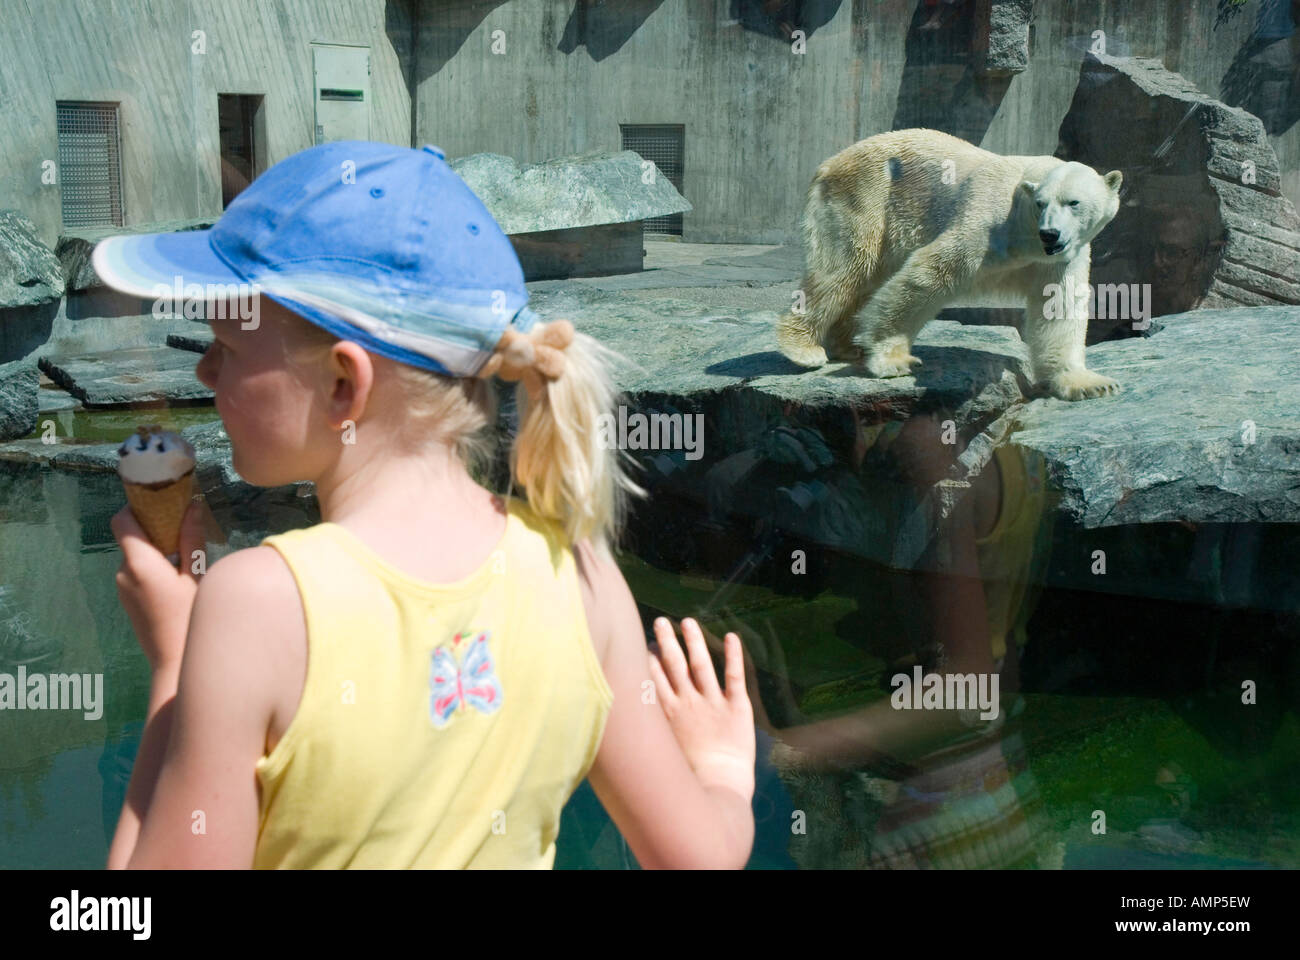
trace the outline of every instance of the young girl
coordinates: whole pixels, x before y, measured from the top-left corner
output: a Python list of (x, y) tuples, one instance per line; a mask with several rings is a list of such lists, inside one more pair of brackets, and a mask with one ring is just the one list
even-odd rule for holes
[[(631, 483), (620, 471), (618, 451), (599, 448), (596, 424), (614, 400), (603, 349), (563, 321), (542, 325), (527, 307), (522, 272), (508, 238), (436, 149), (341, 141), (308, 149), (279, 163), (244, 191), (211, 231), (113, 238), (98, 245), (93, 264), (106, 284), (141, 297), (197, 282), (208, 305), (222, 300), (197, 377), (213, 391), (239, 475), (258, 486), (313, 481), (323, 522), (225, 556), (200, 577), (190, 572), (203, 543), (197, 506), (186, 515), (179, 572), (146, 538), (127, 507), (112, 522), (125, 558), (116, 581), (153, 673), (146, 725), (108, 867), (550, 867), (562, 806), (586, 775), (643, 867), (743, 867), (752, 848), (755, 739), (738, 638), (728, 634), (723, 693), (696, 623), (683, 621), (689, 666), (667, 621), (655, 623), (660, 655), (648, 655), (636, 605), (609, 551)], [(497, 497), (474, 482), (468, 468), (484, 454), (481, 432), (496, 421), (491, 376), (519, 382), (520, 425), (511, 456), (513, 480), (527, 500)], [(256, 311), (235, 309), (253, 283)]]

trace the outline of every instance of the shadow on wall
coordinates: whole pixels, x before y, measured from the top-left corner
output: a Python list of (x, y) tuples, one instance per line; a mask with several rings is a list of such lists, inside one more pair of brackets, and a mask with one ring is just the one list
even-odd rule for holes
[(573, 53), (579, 46), (585, 46), (591, 58), (597, 62), (619, 51), (665, 0), (576, 0), (557, 49), (566, 54)]
[(0, 309), (0, 364), (24, 358), (48, 342), (52, 334), (54, 323), (59, 307), (59, 301), (54, 301), (35, 305)]
[(896, 109), (891, 129), (926, 128), (943, 131), (979, 146), (997, 112), (1011, 82), (1011, 77), (980, 76), (976, 72), (972, 47), (976, 31), (976, 0), (918, 0), (905, 42), (905, 61)]
[[(387, 0), (385, 10), (385, 30), (396, 54), (408, 89), (414, 92), (423, 81), (439, 73), (492, 12), (511, 0)], [(537, 26), (543, 43), (569, 55), (582, 46), (594, 60), (600, 61), (619, 51), (649, 17), (663, 4), (665, 0), (576, 0), (558, 41), (555, 36), (556, 26), (547, 6)], [(821, 4), (837, 6), (840, 0), (813, 0)], [(756, 5), (764, 0), (743, 0)]]
[(455, 56), (467, 39), (496, 8), (507, 4), (511, 0), (385, 0), (385, 30), (396, 54), (407, 87), (413, 94), (423, 81), (436, 74)]
[(1300, 119), (1300, 56), (1296, 52), (1300, 47), (1300, 0), (1262, 0), (1252, 34), (1239, 50), (1220, 83), (1221, 99), (1230, 106), (1239, 107), (1260, 118), (1267, 133), (1276, 137), (1286, 132)]
[(746, 30), (789, 42), (794, 30), (802, 30), (806, 38), (833, 19), (843, 0), (730, 0), (728, 26), (737, 24)]

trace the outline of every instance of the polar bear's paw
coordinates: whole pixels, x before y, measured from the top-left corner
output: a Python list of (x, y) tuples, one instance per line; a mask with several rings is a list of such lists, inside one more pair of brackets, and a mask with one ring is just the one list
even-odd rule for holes
[(820, 345), (797, 343), (791, 344), (778, 342), (780, 352), (787, 358), (799, 366), (813, 368), (822, 366), (828, 362), (828, 358), (824, 349)]
[(790, 360), (803, 367), (820, 367), (828, 362), (827, 352), (822, 346), (809, 338), (807, 333), (792, 325), (784, 323), (778, 326), (776, 339), (779, 351)]
[(873, 377), (880, 378), (903, 377), (912, 375), (912, 366), (922, 364), (921, 360), (910, 353), (907, 345), (899, 345), (884, 349), (878, 349), (871, 351), (867, 358), (866, 364), (867, 370)]
[(839, 344), (835, 343), (828, 343), (825, 348), (828, 359), (833, 362), (856, 364), (862, 364), (866, 356), (865, 349), (853, 342)]
[(1113, 379), (1099, 374), (1087, 369), (1064, 370), (1049, 381), (1049, 391), (1054, 396), (1067, 401), (1074, 401), (1118, 394), (1122, 389), (1119, 383)]

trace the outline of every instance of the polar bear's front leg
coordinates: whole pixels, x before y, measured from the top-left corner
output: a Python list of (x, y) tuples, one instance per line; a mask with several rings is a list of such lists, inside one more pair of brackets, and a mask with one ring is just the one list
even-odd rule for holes
[(868, 302), (867, 312), (871, 320), (870, 340), (866, 352), (866, 367), (871, 376), (884, 378), (910, 375), (912, 366), (922, 362), (910, 352), (912, 343), (923, 328), (955, 296), (969, 286), (977, 271), (983, 254), (982, 250), (976, 255), (959, 238), (945, 237), (915, 251), (897, 272), (886, 281)]
[(1053, 396), (1070, 401), (1093, 398), (1121, 392), (1117, 381), (1086, 368), (1084, 353), (1089, 311), (1089, 258), (1086, 252), (1057, 279), (1045, 285), (1041, 293), (1036, 291), (1027, 298), (1024, 337), (1028, 350), (1035, 383), (1046, 387)]

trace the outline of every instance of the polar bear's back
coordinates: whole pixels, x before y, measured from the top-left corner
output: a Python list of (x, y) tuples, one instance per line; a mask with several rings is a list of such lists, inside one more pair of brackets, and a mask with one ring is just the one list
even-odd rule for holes
[(854, 244), (875, 247), (887, 258), (905, 257), (907, 253), (934, 240), (942, 230), (958, 225), (982, 230), (1009, 218), (1016, 185), (1023, 179), (1038, 179), (1064, 161), (1046, 156), (1000, 156), (941, 131), (921, 128), (885, 132), (860, 141), (822, 162), (810, 188), (809, 205), (824, 222), (829, 216), (842, 225)]

